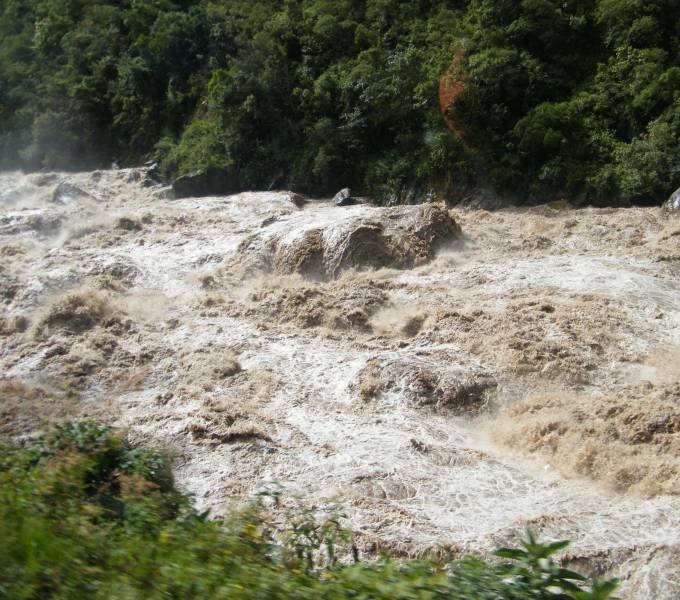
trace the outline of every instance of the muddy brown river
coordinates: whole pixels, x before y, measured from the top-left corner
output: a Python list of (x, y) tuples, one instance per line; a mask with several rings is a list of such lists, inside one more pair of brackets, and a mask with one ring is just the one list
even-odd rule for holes
[(621, 578), (621, 598), (680, 598), (680, 220), (653, 208), (571, 210), (565, 202), (493, 212), (431, 205), (379, 209), (366, 205), (338, 208), (328, 201), (305, 201), (287, 192), (245, 193), (235, 196), (170, 200), (138, 169), (84, 173), (0, 174), (0, 435), (28, 436), (53, 421), (89, 417), (127, 430), (134, 441), (164, 448), (173, 456), (177, 483), (215, 516), (270, 485), (321, 510), (340, 502), (363, 550), (414, 556), (440, 546), (453, 553), (484, 553), (513, 542), (530, 526), (543, 540), (571, 539), (562, 561), (591, 574)]

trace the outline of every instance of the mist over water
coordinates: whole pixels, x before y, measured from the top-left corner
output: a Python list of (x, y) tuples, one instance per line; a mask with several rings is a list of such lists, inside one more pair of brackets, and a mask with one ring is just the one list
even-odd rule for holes
[[(415, 555), (438, 545), (484, 553), (511, 542), (529, 525), (542, 539), (572, 539), (567, 559), (584, 570), (621, 577), (624, 598), (673, 598), (679, 596), (680, 434), (677, 358), (680, 354), (680, 286), (677, 244), (680, 224), (656, 209), (560, 210), (541, 208), (492, 212), (437, 207), (386, 209), (365, 206), (338, 208), (313, 201), (299, 209), (286, 193), (247, 193), (236, 196), (166, 201), (143, 185), (143, 170), (34, 176), (0, 174), (0, 334), (0, 385), (22, 399), (2, 412), (2, 433), (19, 436), (31, 433), (50, 419), (89, 417), (129, 429), (133, 438), (172, 449), (179, 484), (195, 495), (197, 504), (217, 515), (272, 482), (318, 506), (342, 501), (363, 550), (382, 549)], [(69, 202), (54, 202), (56, 188), (63, 181), (84, 192)]]

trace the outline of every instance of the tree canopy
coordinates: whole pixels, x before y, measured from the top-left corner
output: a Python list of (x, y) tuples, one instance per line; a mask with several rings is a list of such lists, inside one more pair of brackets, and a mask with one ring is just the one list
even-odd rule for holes
[[(170, 175), (207, 167), (229, 172), (242, 189), (284, 187), (323, 195), (348, 185), (388, 202), (417, 200), (431, 190), (450, 199), (480, 186), (522, 199), (539, 199), (562, 196), (596, 202), (659, 202), (680, 184), (680, 3), (674, 0), (103, 0), (2, 0), (0, 7), (0, 163), (3, 167), (42, 168), (98, 167), (116, 160), (126, 165), (157, 157)], [(440, 106), (442, 77), (453, 83), (456, 91)]]

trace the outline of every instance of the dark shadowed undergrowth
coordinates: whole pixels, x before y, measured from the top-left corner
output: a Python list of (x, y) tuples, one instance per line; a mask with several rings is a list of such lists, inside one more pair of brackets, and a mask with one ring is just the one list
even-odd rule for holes
[(340, 526), (338, 514), (319, 520), (312, 511), (301, 510), (290, 516), (285, 527), (273, 526), (271, 506), (278, 498), (270, 494), (237, 511), (223, 521), (212, 521), (192, 508), (190, 498), (175, 489), (168, 461), (158, 452), (132, 447), (120, 434), (90, 423), (63, 425), (23, 446), (6, 443), (0, 462), (0, 598), (19, 599), (253, 598), (460, 599), (514, 599), (537, 598), (594, 599), (610, 598), (615, 582), (587, 582), (577, 574), (558, 567), (549, 557), (566, 546), (566, 542), (541, 545), (530, 534), (519, 549), (500, 549), (497, 554), (504, 563), (490, 563), (471, 557), (447, 565), (427, 561), (395, 562), (386, 558), (370, 562), (362, 561), (353, 545), (351, 534)]

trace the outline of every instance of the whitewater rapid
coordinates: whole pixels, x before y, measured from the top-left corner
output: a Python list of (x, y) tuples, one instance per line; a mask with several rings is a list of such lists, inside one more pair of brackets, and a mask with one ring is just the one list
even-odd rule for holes
[[(599, 454), (592, 460), (608, 460), (605, 442), (595, 437), (588, 406), (615, 404), (630, 386), (649, 385), (673, 399), (677, 377), (653, 356), (680, 357), (680, 308), (676, 224), (653, 209), (561, 211), (450, 211), (465, 236), (437, 249), (434, 257), (405, 268), (351, 269), (331, 279), (305, 277), (280, 260), (275, 273), (253, 271), (252, 252), (268, 255), (299, 241), (303, 231), (321, 231), (330, 242), (356, 221), (380, 225), (384, 210), (365, 206), (337, 208), (319, 200), (298, 208), (285, 191), (171, 201), (158, 198), (153, 187), (145, 187), (143, 170), (124, 170), (42, 177), (7, 172), (0, 177), (3, 347), (0, 353), (0, 380), (35, 387), (73, 387), (79, 394), (66, 416), (95, 418), (128, 429), (134, 440), (164, 447), (174, 456), (177, 482), (216, 516), (272, 483), (322, 510), (339, 501), (363, 549), (415, 555), (439, 546), (455, 553), (486, 552), (515, 542), (529, 526), (543, 539), (570, 539), (567, 560), (595, 574), (621, 577), (623, 598), (678, 598), (680, 499), (673, 455), (631, 441), (621, 460), (633, 460), (636, 452), (666, 470), (665, 488), (648, 488), (644, 472), (619, 485), (561, 459), (560, 437), (550, 441), (542, 428), (551, 424)], [(447, 386), (470, 377), (494, 383), (483, 390), (486, 404), (470, 415), (442, 404)], [(94, 325), (81, 329), (52, 326), (73, 294)], [(44, 418), (27, 419), (19, 409), (3, 416), (5, 432), (20, 436), (44, 424)], [(583, 408), (575, 417), (566, 406), (551, 404), (512, 413), (513, 408), (543, 396), (571, 398)], [(53, 203), (54, 186), (64, 179), (85, 193), (69, 203)], [(535, 427), (528, 415), (550, 413), (546, 423)], [(667, 447), (674, 448), (675, 431), (665, 431)], [(440, 405), (417, 402), (425, 392)], [(239, 365), (225, 376), (224, 365)]]

